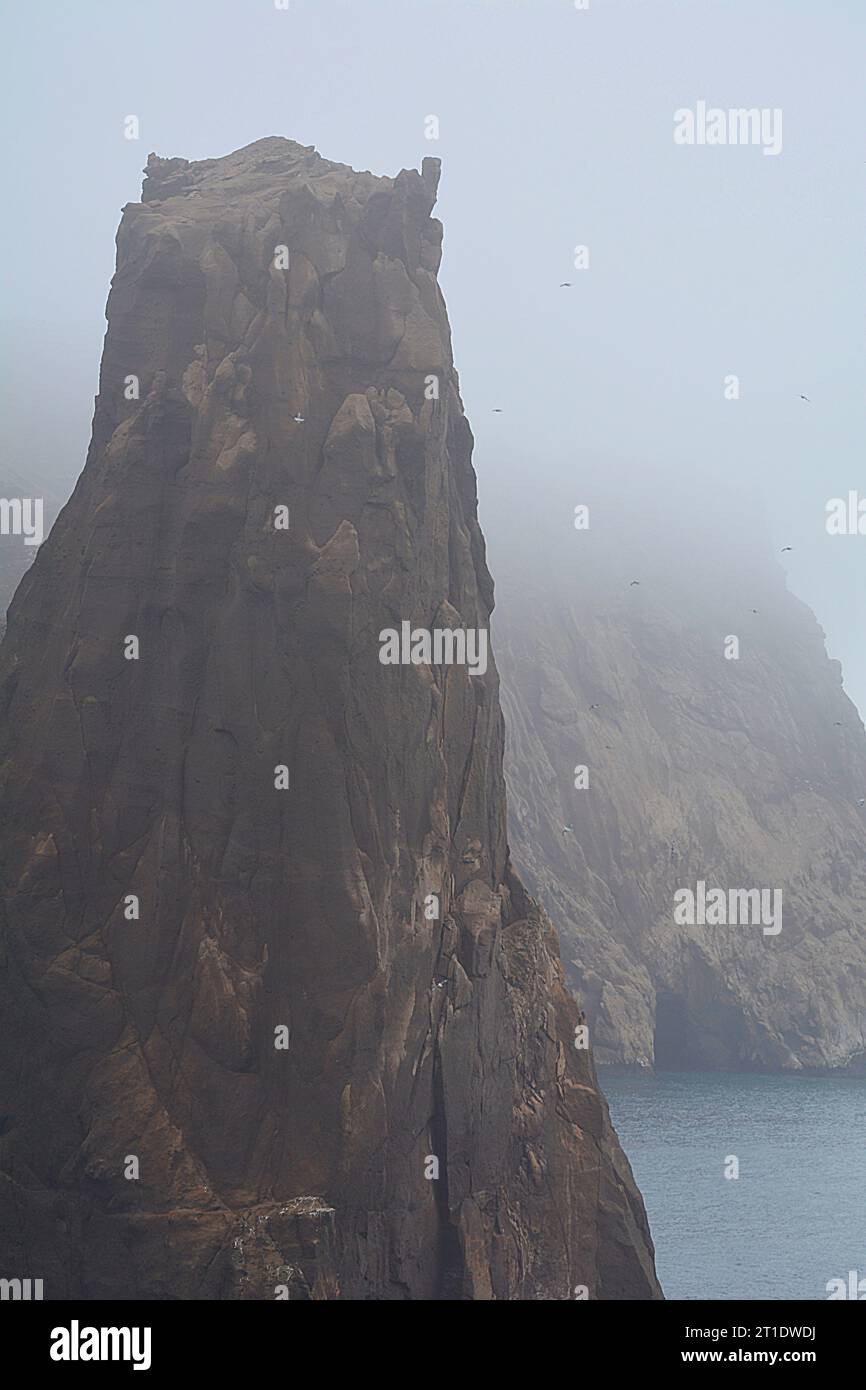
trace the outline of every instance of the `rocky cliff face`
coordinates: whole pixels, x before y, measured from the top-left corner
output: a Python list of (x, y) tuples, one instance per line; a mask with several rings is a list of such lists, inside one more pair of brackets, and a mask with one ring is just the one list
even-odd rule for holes
[[(505, 534), (505, 512), (513, 515), (516, 498), (500, 498), (500, 514), (490, 522), (500, 587), (494, 634), (503, 676), (511, 843), (516, 865), (558, 921), (568, 979), (587, 1012), (597, 1062), (667, 1067), (862, 1070), (866, 1056), (866, 808), (866, 736), (813, 614), (786, 589), (782, 570), (747, 517), (693, 507), (681, 482), (632, 479), (591, 512), (588, 531), (573, 529), (570, 502), (561, 498), (535, 516), (524, 497), (521, 533)], [(729, 892), (771, 890), (780, 894), (781, 930), (749, 922), (676, 922), (677, 894), (688, 889), (698, 897), (698, 882)], [(670, 499), (663, 518), (659, 498)]]
[(379, 632), (399, 625), (487, 630), (493, 597), (476, 510), (475, 481), (437, 274), (442, 227), (430, 217), (439, 173), (435, 160), (391, 180), (353, 171), (283, 139), (267, 139), (218, 161), (149, 160), (142, 201), (123, 210), (91, 449), (76, 490), (13, 600), (0, 661), (3, 879), (0, 1241), (9, 1272), (45, 1279), (47, 1298), (569, 1299), (579, 1284), (600, 1299), (658, 1296), (646, 1219), (586, 1052), (575, 1047), (576, 1007), (564, 990), (554, 932), (509, 867), (502, 768), (503, 729), (495, 667), (381, 664)]

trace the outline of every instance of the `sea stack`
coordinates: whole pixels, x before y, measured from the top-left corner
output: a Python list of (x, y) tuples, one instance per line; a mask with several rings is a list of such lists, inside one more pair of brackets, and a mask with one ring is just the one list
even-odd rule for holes
[(43, 1279), (46, 1299), (550, 1300), (658, 1298), (645, 1210), (599, 1094), (591, 1053), (577, 1044), (578, 1009), (564, 989), (555, 931), (509, 865), (496, 665), (381, 663), (383, 629), (488, 631), (494, 595), (477, 518), (471, 432), (463, 413), (438, 275), (442, 229), (433, 217), (439, 162), (389, 178), (355, 172), (287, 139), (269, 137), (220, 160), (149, 159), (142, 200), (123, 209), (91, 446), (78, 485), (15, 595), (0, 656), (2, 921), (0, 925), (0, 1240), (8, 1273)]

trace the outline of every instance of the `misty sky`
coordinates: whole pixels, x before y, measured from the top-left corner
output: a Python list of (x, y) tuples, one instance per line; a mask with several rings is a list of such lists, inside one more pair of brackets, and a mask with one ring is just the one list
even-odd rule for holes
[[(505, 470), (534, 490), (568, 478), (580, 503), (582, 462), (604, 458), (670, 479), (670, 464), (706, 481), (706, 508), (712, 512), (716, 477), (760, 492), (773, 548), (795, 547), (784, 559), (791, 588), (813, 607), (843, 668), (848, 692), (866, 713), (866, 536), (829, 536), (824, 528), (827, 499), (866, 489), (864, 438), (864, 67), (865, 0), (590, 0), (587, 12), (564, 0), (294, 0), (285, 13), (270, 0), (79, 0), (73, 5), (20, 3), (5, 5), (3, 293), (5, 469), (66, 494), (84, 464), (120, 207), (138, 199), (147, 152), (198, 159), (221, 155), (269, 134), (315, 145), (325, 157), (388, 175), (434, 154), (444, 160), (438, 214), (446, 226), (441, 281), (448, 301), (463, 395), (476, 438), (481, 510)], [(703, 100), (710, 106), (782, 109), (782, 151), (774, 157), (753, 146), (677, 146), (673, 113)], [(676, 541), (677, 499), (660, 480), (656, 506)], [(726, 375), (740, 377), (740, 400), (723, 399)], [(574, 269), (575, 245), (589, 246), (590, 269)], [(140, 140), (124, 139), (124, 118), (140, 118)], [(429, 115), (440, 119), (440, 139), (424, 138)]]

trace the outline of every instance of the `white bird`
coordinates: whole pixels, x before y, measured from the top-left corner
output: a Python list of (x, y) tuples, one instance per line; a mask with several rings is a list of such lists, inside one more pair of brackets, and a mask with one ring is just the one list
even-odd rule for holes
[(293, 417), (294, 422), (299, 424), (305, 422), (305, 418), (298, 413)]
[(573, 828), (569, 826), (563, 826), (562, 831), (563, 837), (567, 834), (573, 834)]

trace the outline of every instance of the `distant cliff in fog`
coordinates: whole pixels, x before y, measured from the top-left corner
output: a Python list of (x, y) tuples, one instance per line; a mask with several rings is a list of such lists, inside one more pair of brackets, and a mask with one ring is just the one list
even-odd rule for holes
[[(521, 487), (502, 482), (482, 498), (498, 591), (493, 637), (503, 681), (510, 843), (516, 863), (559, 925), (568, 978), (588, 1016), (597, 1059), (613, 1063), (706, 1068), (863, 1068), (866, 1057), (866, 808), (866, 735), (813, 613), (786, 589), (783, 571), (744, 501), (701, 509), (687, 482), (674, 475), (583, 479), (577, 468), (571, 496), (548, 497), (530, 469)], [(731, 907), (755, 906), (757, 890), (776, 894), (782, 930), (731, 920)], [(689, 921), (689, 889), (696, 911), (715, 889), (725, 893), (701, 920)], [(572, 504), (596, 496), (585, 530)]]

